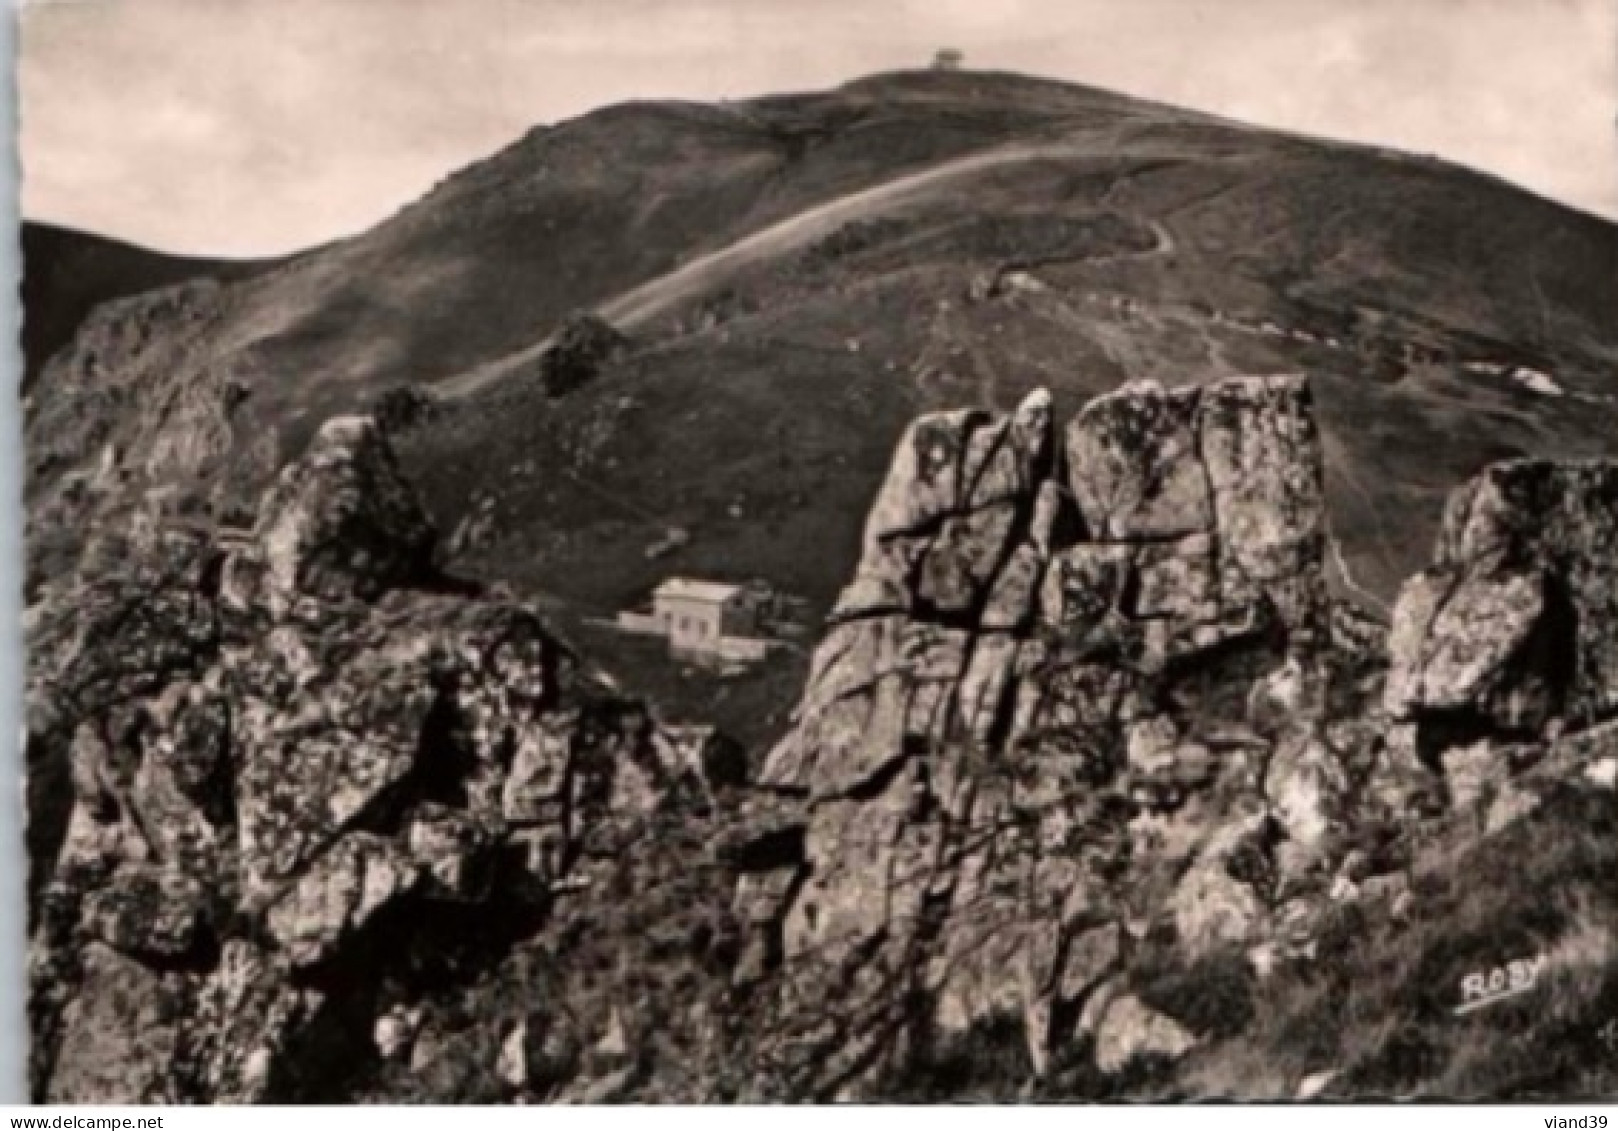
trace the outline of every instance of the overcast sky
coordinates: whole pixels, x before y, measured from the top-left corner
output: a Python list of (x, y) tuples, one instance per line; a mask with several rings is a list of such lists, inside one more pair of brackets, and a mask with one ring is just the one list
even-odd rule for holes
[(924, 65), (940, 45), (964, 49), (968, 66), (1017, 70), (1122, 90), (1264, 124), (1437, 154), (1497, 174), (1574, 205), (1618, 219), (1618, 151), (1614, 131), (1618, 62), (1618, 0), (27, 0), (23, 13), (20, 73), (25, 214), (182, 252), (249, 255), (294, 249), (366, 228), (418, 196), (445, 173), (496, 150), (531, 127), (631, 97), (719, 98), (827, 86), (873, 71)]

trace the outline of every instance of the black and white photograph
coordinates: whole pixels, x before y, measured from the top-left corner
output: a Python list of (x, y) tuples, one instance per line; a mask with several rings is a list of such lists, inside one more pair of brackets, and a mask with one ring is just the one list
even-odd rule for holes
[(1573, 1104), (1605, 1128), (1618, 1077), (1618, 2), (1591, 0), (25, 0), (15, 13), (20, 272), (20, 609), (18, 904), (28, 1104), (90, 1105)]

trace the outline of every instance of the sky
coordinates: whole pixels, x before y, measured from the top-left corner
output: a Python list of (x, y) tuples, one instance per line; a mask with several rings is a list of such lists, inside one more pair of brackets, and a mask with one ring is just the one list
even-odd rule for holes
[(926, 65), (939, 47), (959, 47), (969, 68), (1014, 70), (1096, 85), (1265, 125), (1437, 155), (1505, 178), (1577, 207), (1618, 219), (1618, 0), (21, 0), (20, 92), (24, 214), (177, 252), (243, 257), (289, 251), (365, 229), (417, 198), (447, 173), (489, 154), (532, 128), (628, 98), (720, 99), (830, 86), (867, 73)]

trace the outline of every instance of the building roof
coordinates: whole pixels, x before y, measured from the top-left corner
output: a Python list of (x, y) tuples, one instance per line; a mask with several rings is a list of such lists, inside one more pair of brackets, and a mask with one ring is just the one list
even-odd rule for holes
[(728, 601), (741, 592), (741, 587), (731, 584), (680, 578), (670, 578), (661, 583), (654, 592), (654, 598), (671, 598), (718, 604)]

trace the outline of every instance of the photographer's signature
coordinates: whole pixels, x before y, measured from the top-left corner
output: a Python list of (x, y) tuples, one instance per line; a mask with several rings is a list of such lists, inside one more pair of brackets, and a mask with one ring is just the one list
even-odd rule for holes
[(1454, 1008), (1455, 1015), (1462, 1015), (1531, 991), (1546, 963), (1544, 954), (1511, 961), (1502, 966), (1487, 970), (1470, 973), (1463, 978), (1461, 984), (1461, 1003)]

